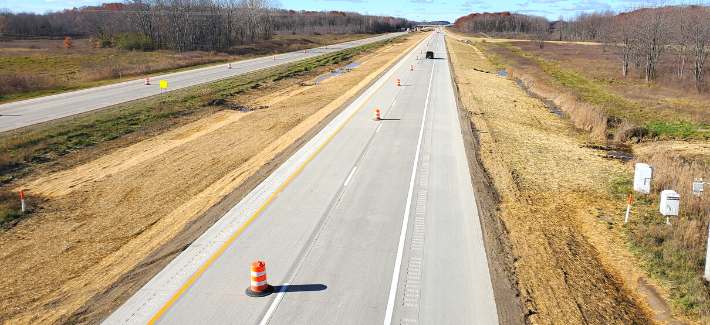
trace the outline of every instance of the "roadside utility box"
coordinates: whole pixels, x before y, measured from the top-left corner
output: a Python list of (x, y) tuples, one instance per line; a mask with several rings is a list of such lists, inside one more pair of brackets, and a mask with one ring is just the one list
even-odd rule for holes
[(661, 197), (659, 206), (661, 215), (662, 214), (665, 216), (677, 216), (679, 209), (679, 194), (672, 190), (665, 190), (661, 192)]
[(653, 176), (653, 168), (647, 164), (643, 163), (635, 163), (635, 170), (633, 187), (634, 191), (636, 191), (645, 194), (650, 194), (650, 182)]

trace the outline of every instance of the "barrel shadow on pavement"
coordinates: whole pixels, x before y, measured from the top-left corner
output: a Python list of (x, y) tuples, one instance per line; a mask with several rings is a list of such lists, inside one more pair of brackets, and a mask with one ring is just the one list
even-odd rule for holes
[[(321, 291), (325, 290), (328, 286), (321, 284), (303, 284), (301, 285), (288, 285), (285, 292), (302, 292), (317, 291)], [(273, 286), (276, 293), (281, 292), (283, 286)]]

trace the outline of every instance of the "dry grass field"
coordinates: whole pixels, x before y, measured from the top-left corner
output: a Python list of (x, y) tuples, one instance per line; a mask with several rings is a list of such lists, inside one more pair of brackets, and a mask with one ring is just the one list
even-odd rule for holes
[(331, 35), (326, 36), (297, 36), (279, 37), (251, 45), (235, 46), (222, 53), (193, 51), (194, 52), (177, 52), (164, 50), (152, 51), (135, 51), (112, 48), (97, 48), (86, 39), (73, 40), (74, 47), (70, 49), (63, 48), (63, 40), (51, 40), (47, 39), (0, 41), (0, 102), (28, 98), (41, 95), (84, 88), (117, 81), (124, 77), (134, 77), (221, 62), (242, 60), (257, 56), (303, 49), (368, 37), (372, 35)]
[[(508, 72), (507, 82), (516, 81), (518, 89), (540, 99), (537, 104), (501, 121), (495, 121), (502, 112), (485, 110), (507, 106), (501, 103), (492, 103), (484, 96), (474, 96), (481, 112), (473, 115), (474, 122), (492, 127), (499, 123), (511, 123), (523, 118), (523, 125), (509, 125), (480, 137), (492, 136), (492, 147), (504, 152), (498, 156), (488, 156), (489, 161), (504, 160), (487, 171), (494, 173), (501, 168), (495, 180), (508, 178), (518, 190), (530, 189), (535, 194), (509, 207), (504, 199), (500, 206), (513, 211), (542, 203), (541, 213), (555, 207), (567, 214), (573, 212), (582, 215), (571, 219), (584, 221), (581, 227), (570, 229), (593, 245), (591, 255), (597, 258), (619, 288), (635, 294), (640, 311), (645, 304), (655, 311), (655, 319), (663, 324), (678, 319), (688, 323), (706, 324), (710, 318), (710, 286), (701, 278), (704, 265), (710, 201), (707, 196), (696, 198), (689, 189), (693, 178), (710, 176), (709, 101), (705, 93), (698, 94), (689, 83), (680, 83), (667, 79), (647, 84), (637, 76), (631, 75), (625, 78), (620, 74), (613, 53), (604, 52), (602, 44), (583, 44), (547, 42), (542, 50), (531, 42), (474, 38), (458, 35), (458, 39), (472, 43), (452, 41), (450, 45), (470, 52), (483, 61), (471, 63), (478, 70), (493, 72), (500, 70)], [(633, 167), (635, 162), (646, 162), (655, 168), (651, 195), (634, 194), (629, 224), (623, 222), (628, 197), (632, 190)], [(658, 194), (663, 189), (672, 189), (681, 194), (681, 216), (671, 218), (672, 227), (665, 224), (665, 218), (658, 212)], [(585, 159), (581, 152), (596, 152), (596, 156), (609, 158), (608, 150), (624, 152), (630, 160), (624, 163), (613, 159)], [(535, 145), (529, 143), (534, 137), (527, 133), (536, 127), (547, 129), (546, 135)], [(566, 126), (556, 131), (535, 112), (544, 113)], [(499, 77), (474, 70), (477, 79)], [(544, 193), (552, 185), (554, 199), (547, 199)], [(527, 107), (510, 96), (514, 108)], [(566, 162), (577, 159), (581, 163), (571, 167)], [(673, 311), (664, 310), (664, 296)], [(571, 140), (568, 150), (557, 147)], [(532, 182), (527, 179), (531, 173), (540, 178)], [(664, 61), (661, 69), (668, 69), (671, 61)], [(531, 151), (537, 155), (526, 157), (525, 151)], [(508, 139), (509, 133), (515, 134), (518, 139)], [(506, 221), (515, 224), (520, 220), (514, 218)], [(516, 263), (525, 272), (524, 264), (520, 261)], [(530, 305), (538, 306), (534, 297)], [(501, 130), (517, 130), (505, 133)]]

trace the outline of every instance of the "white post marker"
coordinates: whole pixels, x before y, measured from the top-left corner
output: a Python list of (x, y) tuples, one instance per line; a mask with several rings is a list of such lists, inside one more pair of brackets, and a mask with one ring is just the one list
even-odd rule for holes
[(707, 241), (706, 258), (705, 266), (704, 275), (705, 280), (710, 281), (710, 222), (708, 228), (709, 232)]
[[(703, 276), (705, 280), (710, 281), (710, 222), (708, 228), (708, 234), (706, 250), (706, 259), (705, 263), (704, 276)], [(692, 189), (694, 193), (699, 197), (701, 196), (704, 189), (704, 185), (710, 183), (704, 182), (702, 178), (698, 179), (695, 179), (692, 185)]]
[(25, 212), (26, 210), (25, 198), (24, 193), (24, 189), (21, 189), (20, 193), (21, 197), (21, 208), (22, 212)]
[(625, 223), (629, 222), (628, 221), (628, 218), (630, 210), (632, 199), (632, 194), (630, 194), (628, 203), (626, 212)]
[(708, 223), (708, 236), (707, 251), (705, 254), (705, 272), (704, 276), (705, 280), (710, 281), (710, 223)]

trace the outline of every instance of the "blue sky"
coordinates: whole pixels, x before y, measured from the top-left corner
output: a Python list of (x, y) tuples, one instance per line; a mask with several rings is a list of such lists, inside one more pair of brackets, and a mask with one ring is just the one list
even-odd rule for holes
[[(580, 11), (589, 11), (610, 9), (619, 11), (634, 5), (635, 0), (378, 0), (279, 0), (283, 9), (322, 11), (326, 10), (351, 11), (370, 14), (395, 16), (417, 21), (426, 20), (430, 21), (441, 20), (453, 21), (457, 18), (471, 13), (507, 11), (546, 16), (550, 19), (556, 19), (560, 16), (569, 17)], [(42, 13), (48, 10), (57, 10), (88, 5), (94, 5), (104, 2), (117, 2), (121, 0), (111, 1), (81, 0), (0, 0), (0, 8), (7, 8), (15, 12), (28, 11)]]

